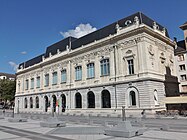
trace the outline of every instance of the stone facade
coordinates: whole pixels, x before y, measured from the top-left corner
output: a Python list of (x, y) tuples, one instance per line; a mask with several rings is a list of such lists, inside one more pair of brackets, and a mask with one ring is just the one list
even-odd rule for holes
[[(174, 54), (174, 48), (175, 44), (166, 35), (165, 27), (162, 31), (159, 29), (157, 24), (154, 21), (152, 28), (143, 23), (139, 23), (140, 19), (135, 15), (133, 20), (129, 26), (121, 27), (116, 23), (116, 33), (114, 34), (72, 50), (67, 47), (65, 51), (61, 52), (57, 51), (57, 54), (51, 55), (47, 58), (43, 57), (42, 62), (26, 68), (20, 68), (17, 72), (17, 85), (15, 103), (15, 111), (26, 112), (43, 112), (50, 113), (54, 106), (54, 111), (62, 114), (64, 107), (66, 112), (93, 113), (121, 113), (122, 106), (124, 106), (129, 114), (134, 113), (139, 113), (144, 109), (153, 113), (157, 110), (161, 110), (165, 109), (165, 105), (162, 101), (166, 96), (166, 68), (168, 68), (170, 73), (169, 77), (176, 77)], [(93, 67), (94, 75), (88, 78), (88, 67), (90, 63), (94, 63)], [(77, 66), (81, 66), (81, 78), (77, 80), (77, 76), (75, 73)], [(62, 82), (62, 70), (66, 70), (66, 80)], [(49, 85), (45, 86), (46, 74), (49, 74)], [(177, 92), (175, 86), (169, 87), (171, 92)], [(169, 83), (171, 84), (178, 85), (175, 81), (170, 80)], [(39, 86), (37, 88), (37, 77), (40, 77)], [(57, 75), (57, 79), (54, 81), (54, 75)]]
[(187, 95), (187, 46), (186, 48), (187, 44), (187, 22), (180, 26), (180, 27), (184, 32), (184, 40), (179, 41), (178, 40), (177, 45), (175, 49), (175, 53), (176, 69), (177, 73), (179, 82), (180, 82), (179, 87), (181, 95), (182, 94)]

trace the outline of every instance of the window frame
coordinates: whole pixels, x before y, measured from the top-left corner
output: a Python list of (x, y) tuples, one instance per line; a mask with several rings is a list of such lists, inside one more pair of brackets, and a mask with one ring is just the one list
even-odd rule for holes
[(31, 81), (31, 84), (30, 89), (34, 89), (34, 78), (31, 78), (30, 83)]
[[(66, 69), (62, 69), (61, 72), (61, 83), (66, 83), (67, 81), (67, 70)], [(65, 80), (63, 80), (63, 75), (65, 75)]]
[(56, 71), (55, 70), (52, 74), (52, 85), (57, 85), (58, 83), (58, 72)]
[(134, 59), (132, 58), (128, 59), (127, 58), (127, 63), (128, 67), (127, 65), (128, 71), (128, 75), (134, 75), (135, 74), (134, 63)]
[[(48, 87), (49, 85), (49, 73), (45, 74), (44, 79), (45, 77), (45, 87)], [(47, 77), (48, 77), (48, 78), (47, 79)]]
[(95, 63), (93, 62), (89, 63), (87, 65), (87, 79), (90, 79), (95, 78)]
[(83, 66), (79, 65), (75, 67), (75, 81), (81, 81), (82, 79), (82, 67)]
[(101, 77), (105, 76), (109, 76), (110, 74), (110, 59), (108, 58), (103, 58), (105, 59), (101, 59), (100, 62), (100, 75)]
[(36, 88), (40, 88), (41, 85), (40, 80), (41, 79), (40, 76), (37, 76), (36, 79)]

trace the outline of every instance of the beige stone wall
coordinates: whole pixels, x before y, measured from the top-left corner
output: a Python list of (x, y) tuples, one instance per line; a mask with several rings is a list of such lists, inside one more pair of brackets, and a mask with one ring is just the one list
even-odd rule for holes
[[(139, 96), (139, 103), (136, 107), (140, 109), (145, 108), (150, 108), (155, 109), (157, 108), (154, 104), (153, 95), (155, 88), (158, 92), (159, 103), (165, 97), (164, 82), (165, 81), (166, 67), (170, 68), (170, 75), (176, 76), (173, 48), (174, 45), (172, 41), (165, 36), (162, 32), (151, 29), (145, 25), (134, 26), (133, 26), (122, 29), (114, 36), (110, 36), (81, 47), (72, 51), (66, 51), (56, 55), (44, 59), (41, 63), (22, 70), (18, 70), (17, 83), (20, 83), (20, 89), (17, 84), (16, 96), (16, 100), (20, 99), (20, 104), (23, 108), (23, 98), (28, 97), (34, 97), (40, 94), (42, 107), (43, 105), (44, 95), (48, 95), (51, 99), (50, 95), (55, 94), (59, 98), (63, 91), (67, 98), (67, 109), (73, 110), (75, 105), (74, 97), (77, 90), (81, 90), (83, 101), (83, 109), (87, 109), (87, 98), (86, 94), (89, 88), (94, 88), (96, 100), (96, 108), (101, 110), (101, 92), (103, 87), (107, 87), (111, 94), (111, 109), (115, 109), (115, 99), (114, 84), (117, 84), (117, 102), (119, 108), (120, 110), (122, 105), (126, 105), (128, 109), (135, 109), (128, 106), (128, 96), (125, 95), (129, 92), (129, 84), (133, 83), (134, 86)], [(110, 75), (106, 76), (101, 76), (100, 71), (100, 61), (104, 58), (109, 58), (110, 64)], [(92, 79), (87, 79), (87, 70), (86, 65), (91, 62), (94, 62), (95, 66), (95, 77)], [(82, 80), (78, 81), (75, 80), (75, 68), (78, 64), (82, 66)], [(31, 77), (35, 79), (35, 84), (34, 89), (25, 90), (25, 80), (28, 79), (30, 84)], [(67, 79), (66, 83), (60, 83), (60, 71), (65, 68), (67, 72)], [(128, 65), (127, 61), (133, 58), (134, 66), (134, 74), (129, 75)], [(58, 81), (57, 85), (52, 85), (52, 74), (55, 70), (58, 74)], [(50, 78), (49, 86), (45, 87), (44, 84), (44, 75), (48, 73)], [(41, 76), (41, 88), (36, 88), (36, 77)], [(164, 105), (160, 105), (158, 108), (164, 108)], [(151, 83), (148, 81), (158, 81)], [(142, 28), (141, 32), (137, 29)], [(44, 110), (41, 106), (40, 110)], [(146, 81), (144, 82), (139, 82), (137, 81)]]

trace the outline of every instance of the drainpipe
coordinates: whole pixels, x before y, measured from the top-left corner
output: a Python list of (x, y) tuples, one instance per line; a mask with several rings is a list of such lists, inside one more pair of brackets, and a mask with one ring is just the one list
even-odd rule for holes
[[(70, 65), (69, 64), (70, 68), (70, 82), (69, 91), (70, 101), (70, 105), (69, 109), (71, 109), (71, 82), (72, 78), (71, 80), (72, 76), (71, 77), (72, 69), (71, 65), (72, 66), (71, 64), (71, 60), (69, 61)], [(71, 51), (71, 39), (70, 37), (69, 44), (69, 51)]]
[(117, 93), (116, 88), (116, 45), (113, 46), (114, 50), (114, 70), (115, 78), (114, 76), (115, 84), (114, 82), (115, 94), (114, 92), (115, 96), (115, 109), (117, 109), (117, 98), (116, 91)]
[(70, 99), (70, 105), (69, 109), (71, 109), (71, 78), (72, 78), (71, 74), (72, 70), (71, 65), (71, 60), (69, 61), (70, 65), (69, 64), (70, 68), (70, 82), (69, 91), (70, 95), (69, 93)]

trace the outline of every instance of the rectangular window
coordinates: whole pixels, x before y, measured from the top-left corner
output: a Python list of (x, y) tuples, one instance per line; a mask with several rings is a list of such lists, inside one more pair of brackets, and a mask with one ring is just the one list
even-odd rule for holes
[(129, 59), (131, 60), (127, 60), (128, 64), (128, 68), (129, 74), (130, 75), (134, 74), (134, 68), (133, 59)]
[(186, 81), (186, 75), (180, 75), (181, 79), (181, 81)]
[(36, 88), (40, 88), (40, 77), (37, 77), (36, 80), (37, 80), (36, 84)]
[(75, 68), (75, 80), (82, 80), (82, 66), (78, 66), (76, 67)]
[(187, 85), (182, 85), (182, 88), (183, 92), (187, 91)]
[(185, 64), (181, 65), (179, 65), (180, 72), (181, 71), (185, 71)]
[(101, 72), (101, 76), (105, 76), (110, 74), (110, 68), (109, 59), (104, 59), (100, 61)]
[(95, 74), (94, 65), (94, 63), (90, 63), (88, 64), (87, 65), (87, 78), (94, 78)]
[(53, 72), (52, 76), (53, 78), (53, 85), (56, 85), (58, 80), (57, 79), (57, 72)]
[(28, 90), (29, 86), (29, 80), (27, 78), (26, 82), (26, 86), (25, 89)]
[(180, 55), (178, 55), (178, 61), (184, 61), (184, 55), (182, 54)]
[(45, 86), (49, 86), (49, 74), (46, 74), (45, 77)]
[(34, 78), (32, 78), (31, 81), (31, 85), (30, 89), (34, 89)]
[(67, 82), (66, 81), (67, 79), (66, 70), (67, 69), (63, 69), (61, 72), (61, 83)]

